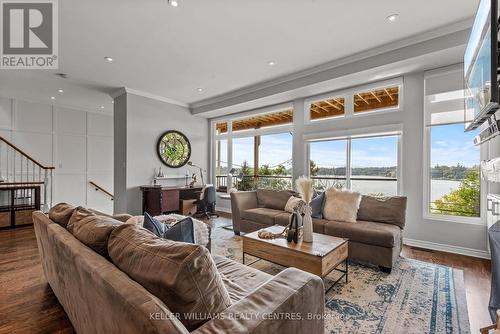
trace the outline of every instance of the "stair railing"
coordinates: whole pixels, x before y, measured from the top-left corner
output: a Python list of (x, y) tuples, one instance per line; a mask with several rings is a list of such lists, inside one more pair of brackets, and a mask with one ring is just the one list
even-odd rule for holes
[(96, 191), (100, 191), (102, 192), (111, 198), (112, 202), (114, 199), (114, 195), (110, 192), (105, 189), (94, 182), (93, 181), (89, 181), (89, 184), (93, 186), (95, 190)]
[[(43, 188), (41, 192), (43, 195), (41, 202), (43, 206), (42, 210), (46, 212), (53, 206), (54, 174), (55, 167), (45, 166), (39, 162), (15, 145), (0, 135), (0, 188), (28, 185), (39, 185)], [(22, 202), (32, 197), (32, 189), (19, 189), (15, 195), (15, 200)]]

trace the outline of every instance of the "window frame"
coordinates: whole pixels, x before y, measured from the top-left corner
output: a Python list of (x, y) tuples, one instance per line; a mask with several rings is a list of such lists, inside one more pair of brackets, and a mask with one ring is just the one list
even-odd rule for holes
[[(479, 217), (456, 216), (432, 213), (430, 209), (431, 187), (431, 175), (430, 171), (431, 167), (431, 131), (433, 126), (444, 126), (456, 124), (465, 124), (465, 118), (463, 122), (453, 122), (440, 124), (430, 125), (430, 112), (426, 107), (426, 80), (433, 77), (448, 74), (453, 72), (464, 71), (460, 65), (456, 65), (429, 71), (424, 73), (423, 88), (424, 109), (423, 126), (423, 176), (422, 211), (423, 219), (438, 222), (449, 222), (476, 225), (486, 225), (484, 217), (484, 200), (486, 199), (487, 187), (484, 181), (480, 177), (480, 213)], [(480, 150), (480, 157), (478, 163), (479, 165), (481, 161), (481, 147)]]
[(336, 136), (332, 133), (326, 133), (304, 136), (304, 140), (306, 144), (307, 164), (307, 174), (309, 177), (309, 168), (311, 157), (311, 144), (315, 142), (321, 142), (337, 140), (347, 140), (346, 147), (346, 189), (351, 190), (352, 168), (352, 140), (363, 138), (370, 138), (394, 136), (397, 136), (397, 169), (396, 173), (397, 183), (397, 192), (396, 196), (400, 196), (404, 193), (403, 186), (403, 163), (402, 159), (403, 155), (402, 149), (403, 145), (403, 128), (399, 125), (392, 125), (390, 126), (385, 126), (365, 128), (359, 128), (353, 135), (351, 130), (347, 130), (343, 132), (336, 131)]
[[(334, 91), (309, 97), (304, 100), (304, 123), (307, 125), (328, 122), (334, 122), (340, 119), (358, 118), (358, 117), (378, 115), (388, 113), (397, 112), (403, 109), (404, 101), (404, 77), (398, 77), (389, 80), (379, 81), (368, 84), (356, 86), (346, 89)], [(398, 86), (399, 90), (399, 101), (398, 106), (378, 109), (358, 113), (354, 112), (354, 95), (369, 90), (373, 90), (391, 87)], [(344, 110), (344, 115), (335, 116), (314, 120), (310, 116), (310, 112), (311, 104), (326, 100), (336, 98), (344, 98), (345, 103)]]

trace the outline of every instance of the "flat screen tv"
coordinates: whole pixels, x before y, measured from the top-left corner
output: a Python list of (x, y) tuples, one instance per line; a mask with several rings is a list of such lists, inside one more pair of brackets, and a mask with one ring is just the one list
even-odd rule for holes
[(480, 125), (499, 109), (499, 103), (498, 80), (497, 76), (498, 64), (498, 0), (481, 0), (475, 18), (471, 33), (464, 56), (464, 71), (465, 111), (466, 131), (475, 129)]

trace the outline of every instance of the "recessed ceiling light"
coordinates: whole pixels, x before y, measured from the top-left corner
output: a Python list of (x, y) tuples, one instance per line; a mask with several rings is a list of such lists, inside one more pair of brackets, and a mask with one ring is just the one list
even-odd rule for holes
[(107, 56), (103, 58), (105, 59), (105, 60), (109, 62), (113, 62), (115, 60), (111, 57)]
[(114, 104), (114, 100), (112, 100), (111, 103)]
[(59, 93), (63, 93), (64, 92), (63, 89), (59, 89), (58, 91)]
[(106, 108), (102, 105), (99, 107), (102, 109)]
[(270, 66), (275, 66), (276, 65), (276, 61), (272, 60), (271, 60), (266, 63)]
[(199, 92), (202, 92), (203, 90), (203, 88), (197, 88), (198, 93)]
[(387, 15), (386, 20), (388, 20), (389, 22), (393, 22), (397, 20), (399, 16), (399, 14), (392, 14), (388, 16)]
[(168, 0), (168, 2), (171, 6), (176, 7), (178, 7), (178, 1), (176, 0)]
[(50, 97), (51, 100), (55, 100), (55, 97), (53, 96)]

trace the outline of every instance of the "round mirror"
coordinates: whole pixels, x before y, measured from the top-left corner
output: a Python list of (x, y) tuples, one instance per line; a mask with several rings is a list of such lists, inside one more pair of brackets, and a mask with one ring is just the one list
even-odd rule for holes
[(157, 148), (158, 154), (163, 163), (169, 167), (174, 168), (178, 168), (183, 166), (189, 161), (191, 153), (191, 146), (189, 141), (187, 137), (179, 131), (172, 130), (168, 131), (161, 135), (158, 141)]

